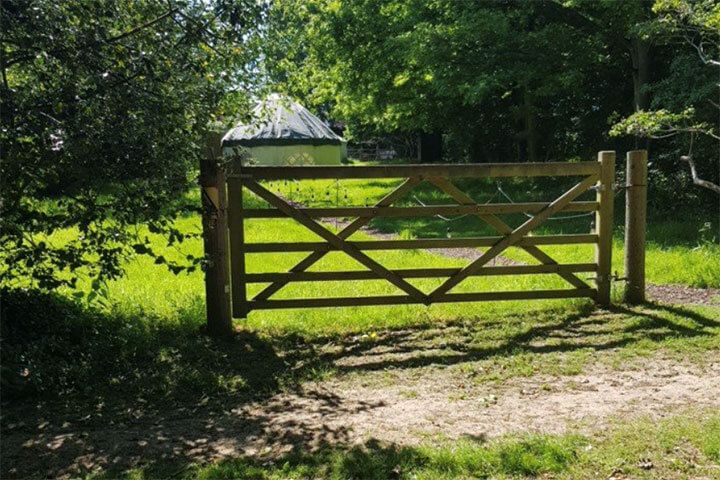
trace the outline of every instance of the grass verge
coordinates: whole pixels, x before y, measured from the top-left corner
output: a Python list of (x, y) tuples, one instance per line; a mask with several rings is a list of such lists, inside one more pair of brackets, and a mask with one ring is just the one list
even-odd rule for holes
[[(149, 468), (135, 469), (125, 473), (122, 478), (134, 479), (175, 478), (204, 480), (255, 479), (271, 480), (290, 479), (414, 479), (421, 480), (450, 479), (535, 477), (564, 479), (625, 478), (715, 478), (720, 472), (720, 415), (695, 412), (659, 421), (642, 420), (626, 425), (619, 425), (606, 432), (593, 436), (567, 435), (532, 435), (502, 438), (488, 443), (470, 440), (436, 442), (417, 446), (398, 446), (370, 440), (363, 445), (351, 447), (328, 447), (313, 453), (297, 453), (271, 460), (240, 458), (224, 460), (205, 466), (191, 466), (178, 470), (176, 465), (159, 463)], [(88, 477), (96, 480), (118, 477), (102, 473)]]

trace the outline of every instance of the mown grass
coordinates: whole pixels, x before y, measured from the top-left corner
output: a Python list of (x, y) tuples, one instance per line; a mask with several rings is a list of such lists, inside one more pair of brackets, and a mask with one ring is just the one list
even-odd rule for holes
[(232, 460), (188, 472), (188, 478), (207, 479), (255, 478), (262, 479), (318, 478), (339, 479), (357, 478), (362, 479), (412, 478), (419, 479), (486, 478), (504, 476), (533, 476), (544, 473), (559, 473), (567, 469), (576, 459), (576, 450), (585, 441), (578, 437), (530, 436), (526, 438), (504, 440), (487, 445), (470, 441), (451, 443), (444, 446), (399, 447), (391, 445), (387, 446), (371, 441), (362, 446), (345, 450), (335, 449), (324, 451), (317, 454), (303, 455), (280, 460), (268, 468), (243, 460)]
[[(202, 272), (174, 275), (144, 256), (128, 261), (126, 277), (108, 284), (108, 297), (102, 304), (81, 305), (67, 297), (15, 290), (3, 292), (2, 370), (3, 424), (20, 419), (32, 429), (49, 421), (57, 427), (88, 410), (91, 424), (128, 421), (139, 409), (163, 421), (170, 413), (183, 415), (263, 398), (327, 376), (445, 365), (475, 382), (492, 382), (540, 373), (571, 375), (598, 361), (616, 366), (660, 352), (701, 361), (707, 352), (720, 350), (720, 314), (715, 307), (680, 308), (654, 305), (595, 312), (589, 301), (573, 300), (474, 303), (453, 305), (376, 307), (251, 312), (249, 318), (237, 322), (238, 333), (229, 341), (213, 341), (200, 334), (205, 319)], [(612, 451), (622, 459), (630, 458), (610, 440), (598, 458), (585, 450), (589, 440), (572, 437), (526, 437), (487, 445), (474, 442), (416, 448), (370, 445), (357, 449), (340, 446), (311, 455), (288, 458), (268, 466), (244, 458), (207, 467), (179, 466), (186, 476), (204, 478), (346, 478), (354, 473), (359, 478), (395, 476), (406, 478), (457, 478), (547, 473), (592, 478), (591, 468), (610, 474), (618, 462), (633, 473), (633, 460), (610, 460)], [(650, 281), (715, 285), (714, 244), (694, 250), (694, 235), (668, 221), (674, 239), (647, 254)], [(304, 282), (281, 291), (278, 298), (397, 294), (397, 290), (385, 282), (364, 281), (344, 284)], [(457, 291), (484, 291), (568, 288), (552, 274), (516, 277), (474, 278), (460, 285)], [(254, 220), (248, 223), (246, 238), (252, 242), (318, 240), (313, 234), (288, 220)], [(381, 264), (397, 268), (459, 266), (468, 262), (420, 251), (370, 252)], [(400, 360), (382, 360), (348, 368), (335, 362), (347, 355), (358, 355), (377, 346), (420, 353)], [(375, 228), (417, 237), (446, 236), (446, 222), (431, 219), (429, 223), (376, 223)], [(304, 254), (249, 255), (248, 271), (284, 271)], [(202, 253), (199, 239), (190, 239), (179, 247), (166, 245), (160, 236), (150, 235), (154, 250), (172, 259)], [(371, 204), (387, 191), (388, 183), (356, 184), (347, 190), (348, 203)], [(312, 269), (336, 270), (365, 268), (340, 253), (331, 253)], [(450, 234), (493, 234), (469, 219), (456, 221)], [(568, 253), (552, 252), (565, 261), (590, 261), (592, 250), (574, 249)], [(183, 232), (200, 232), (199, 218), (189, 217), (177, 221)], [(648, 443), (656, 432), (648, 423), (649, 437), (636, 440), (653, 455), (666, 446)], [(130, 473), (130, 477), (164, 478), (151, 468)], [(412, 281), (426, 292), (442, 280)], [(331, 196), (335, 182), (324, 182), (330, 200), (315, 201), (335, 203)], [(61, 232), (51, 240), (60, 242), (73, 232)], [(521, 251), (509, 251), (506, 256), (522, 259)], [(428, 198), (426, 203), (446, 203), (450, 201)], [(670, 440), (679, 427), (667, 427)], [(709, 439), (716, 430), (717, 421), (707, 434)], [(338, 184), (337, 195), (344, 200), (344, 193)], [(360, 232), (353, 239), (369, 238)], [(251, 295), (263, 286), (252, 286)]]
[[(135, 480), (165, 478), (171, 474), (174, 478), (203, 480), (256, 479), (278, 480), (293, 479), (411, 479), (424, 480), (447, 479), (536, 477), (564, 479), (627, 478), (715, 478), (720, 468), (720, 415), (694, 412), (659, 421), (641, 420), (625, 425), (618, 425), (597, 437), (574, 435), (530, 435), (503, 438), (489, 442), (471, 440), (449, 441), (440, 440), (415, 447), (386, 444), (371, 440), (360, 446), (332, 446), (313, 453), (298, 453), (270, 460), (259, 460), (245, 457), (225, 460), (207, 466), (197, 465), (179, 469), (177, 465), (165, 464), (131, 470), (121, 477)], [(89, 477), (95, 480), (118, 477), (100, 474)]]

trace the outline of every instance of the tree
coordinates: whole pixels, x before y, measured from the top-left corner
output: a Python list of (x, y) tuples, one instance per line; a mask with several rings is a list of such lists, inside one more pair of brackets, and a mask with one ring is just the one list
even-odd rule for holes
[[(0, 270), (0, 284), (26, 285), (49, 289), (75, 285), (81, 272), (94, 279), (93, 287), (122, 274), (122, 259), (134, 253), (152, 254), (140, 224), (147, 223), (150, 232), (165, 233), (170, 244), (183, 240), (183, 234), (172, 228), (171, 219), (184, 208), (184, 193), (193, 185), (195, 169), (209, 124), (239, 107), (247, 97), (257, 38), (257, 26), (264, 10), (254, 1), (120, 1), (89, 0), (81, 2), (5, 0), (0, 7), (2, 27), (0, 58), (2, 102), (0, 141), (2, 152), (0, 199), (0, 242), (5, 267)], [(189, 265), (175, 264), (156, 254), (156, 263), (166, 263), (174, 271), (196, 268), (199, 258)]]
[[(352, 132), (373, 126), (380, 131), (443, 131), (457, 146), (453, 159), (504, 160), (515, 157), (536, 161), (559, 153), (553, 149), (590, 125), (598, 124), (595, 86), (613, 75), (603, 55), (603, 45), (599, 38), (566, 21), (552, 2), (490, 2), (426, 1), (346, 2), (285, 0), (274, 4), (269, 24), (287, 39), (288, 49), (268, 53), (270, 76), (294, 93), (333, 111), (335, 115), (349, 122)], [(598, 83), (595, 73), (598, 69), (606, 73)]]
[(617, 136), (629, 134), (655, 139), (663, 139), (687, 136), (687, 153), (679, 158), (688, 163), (693, 183), (720, 194), (720, 184), (701, 177), (695, 162), (693, 149), (702, 137), (706, 137), (717, 146), (720, 141), (718, 122), (720, 115), (720, 105), (717, 101), (720, 85), (717, 79), (720, 72), (720, 4), (710, 0), (691, 1), (685, 0), (657, 0), (652, 9), (658, 16), (654, 23), (655, 33), (669, 43), (677, 39), (694, 50), (693, 55), (683, 54), (674, 58), (672, 74), (655, 85), (657, 101), (653, 103), (655, 108), (637, 112), (613, 126), (611, 134)]

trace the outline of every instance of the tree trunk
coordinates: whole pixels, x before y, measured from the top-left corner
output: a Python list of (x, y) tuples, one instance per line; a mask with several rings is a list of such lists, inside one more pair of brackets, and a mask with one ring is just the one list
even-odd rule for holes
[(442, 134), (437, 132), (430, 133), (424, 132), (419, 133), (418, 150), (418, 159), (419, 163), (438, 163), (442, 161)]
[(527, 88), (524, 90), (523, 108), (523, 112), (525, 128), (525, 135), (527, 154), (527, 160), (530, 162), (537, 162), (537, 143), (536, 120), (535, 111), (532, 102), (532, 98)]
[[(633, 70), (633, 78), (634, 108), (635, 112), (641, 111), (648, 111), (650, 107), (650, 98), (646, 88), (649, 82), (650, 68), (650, 55), (649, 55), (651, 44), (646, 40), (641, 39), (637, 37), (633, 37), (630, 41), (630, 48)], [(649, 140), (646, 138), (636, 137), (635, 142), (636, 148), (648, 149)]]
[(516, 137), (517, 161), (536, 162), (538, 157), (536, 119), (536, 112), (533, 103), (532, 95), (527, 87), (524, 87), (522, 91), (522, 104), (517, 107), (515, 119), (520, 130)]
[(642, 110), (648, 111), (650, 105), (649, 96), (646, 87), (649, 81), (650, 67), (650, 56), (649, 54), (651, 45), (648, 41), (635, 37), (631, 39), (630, 47), (633, 69), (634, 103), (634, 108), (636, 112)]

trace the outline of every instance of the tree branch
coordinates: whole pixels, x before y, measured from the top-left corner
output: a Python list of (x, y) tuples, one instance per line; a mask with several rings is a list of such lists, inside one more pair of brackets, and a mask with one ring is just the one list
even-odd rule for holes
[(169, 10), (163, 14), (149, 21), (135, 27), (130, 30), (118, 35), (105, 40), (105, 42), (110, 43), (117, 41), (132, 35), (139, 31), (149, 27), (161, 21), (171, 15), (178, 12), (179, 10), (178, 8), (174, 8)]
[(687, 127), (689, 128), (684, 128), (678, 129), (681, 131), (694, 134), (698, 133), (709, 136), (715, 139), (720, 140), (720, 136), (714, 133), (713, 131), (709, 130), (704, 130), (699, 128)]
[(715, 66), (720, 67), (720, 61), (708, 58), (705, 52), (702, 41), (698, 44), (693, 41), (688, 35), (685, 35), (685, 39), (687, 43), (694, 47), (698, 54), (702, 62), (707, 65), (711, 65)]
[(693, 181), (694, 184), (711, 190), (720, 195), (720, 186), (714, 183), (700, 178), (697, 172), (695, 163), (691, 154), (686, 156), (682, 156), (681, 160), (685, 161), (689, 164)]
[[(133, 35), (138, 32), (152, 26), (170, 16), (179, 12), (179, 8), (173, 8), (155, 18), (122, 33), (106, 39), (90, 41), (73, 49), (78, 51), (97, 46), (103, 43), (107, 44), (116, 42)], [(26, 53), (10, 59), (5, 62), (5, 69), (15, 64), (36, 58), (39, 52)], [(68, 47), (61, 47), (49, 50), (45, 53), (52, 55), (68, 50)]]

